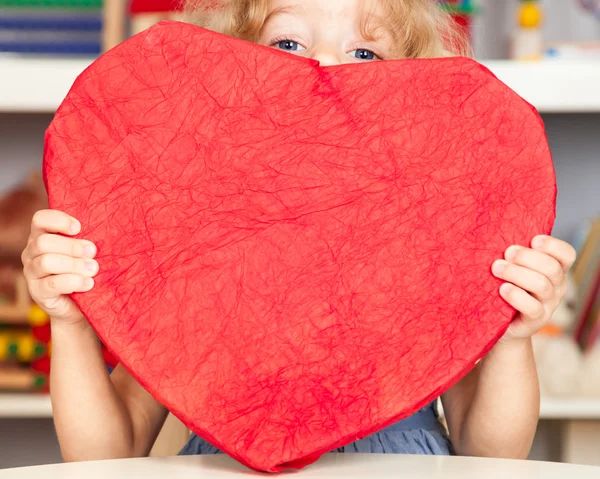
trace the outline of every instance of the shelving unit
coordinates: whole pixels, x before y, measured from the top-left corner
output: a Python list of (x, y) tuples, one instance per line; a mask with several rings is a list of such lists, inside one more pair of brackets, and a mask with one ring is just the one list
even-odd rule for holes
[[(490, 61), (484, 63), (496, 76), (532, 104), (542, 113), (577, 113), (600, 112), (600, 62), (591, 63), (555, 61), (533, 62)], [(0, 113), (16, 112), (53, 113), (62, 101), (76, 77), (91, 63), (92, 59), (81, 58), (75, 59), (32, 59), (8, 56), (0, 58)]]

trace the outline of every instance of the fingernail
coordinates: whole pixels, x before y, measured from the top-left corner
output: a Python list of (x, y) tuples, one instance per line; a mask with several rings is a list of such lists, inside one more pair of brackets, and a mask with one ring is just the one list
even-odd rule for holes
[(97, 262), (93, 261), (86, 261), (85, 266), (86, 270), (91, 273), (97, 272), (98, 266)]
[(94, 245), (90, 243), (89, 244), (85, 244), (83, 250), (83, 255), (87, 257), (93, 258), (96, 254), (96, 250), (95, 245)]
[(84, 282), (84, 287), (87, 289), (91, 289), (94, 285), (94, 280), (91, 278), (86, 278)]
[(515, 246), (511, 246), (506, 250), (505, 257), (508, 260), (513, 260), (515, 259), (520, 248), (521, 247)]
[(77, 234), (80, 230), (80, 224), (77, 222), (73, 222), (71, 225), (70, 229), (72, 234)]
[(505, 269), (505, 262), (501, 260), (495, 261), (492, 267), (492, 271), (495, 276), (501, 276), (503, 273)]
[(542, 237), (537, 237), (533, 239), (532, 243), (532, 247), (539, 249), (543, 248), (543, 247), (545, 243), (545, 239)]
[(512, 286), (506, 283), (500, 287), (500, 292), (502, 295), (506, 295), (510, 293), (512, 288), (510, 287)]

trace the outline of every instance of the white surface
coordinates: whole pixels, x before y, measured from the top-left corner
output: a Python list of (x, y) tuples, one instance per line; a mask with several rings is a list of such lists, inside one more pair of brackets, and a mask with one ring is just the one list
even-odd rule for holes
[(87, 59), (41, 59), (37, 58), (29, 59), (8, 56), (0, 58), (0, 112), (54, 112), (67, 93), (77, 76), (90, 64), (91, 60)]
[[(526, 461), (515, 461), (453, 457), (358, 454), (329, 454), (297, 474), (300, 478), (360, 478), (445, 479), (528, 479), (542, 477), (546, 479), (561, 479), (568, 477), (575, 479), (599, 479), (600, 468), (589, 466), (576, 466), (563, 464)], [(219, 455), (167, 458), (150, 458), (52, 465), (0, 471), (0, 479), (52, 479), (79, 478), (94, 479), (98, 478), (129, 479), (133, 477), (183, 479), (258, 477), (257, 475), (227, 457)]]
[(554, 61), (530, 62), (490, 61), (484, 63), (496, 76), (543, 113), (557, 113), (600, 112), (600, 62), (580, 62)]
[(48, 418), (52, 416), (52, 412), (51, 403), (49, 395), (23, 394), (16, 394), (0, 393), (0, 418)]
[(568, 419), (591, 420), (600, 420), (600, 399), (548, 399), (542, 400), (540, 414), (541, 419)]
[[(600, 62), (594, 63), (549, 61), (536, 63), (520, 63), (505, 61), (484, 62), (498, 77), (542, 112), (560, 113), (571, 112), (600, 112)], [(87, 59), (27, 59), (15, 57), (0, 57), (0, 112), (54, 112), (67, 93), (74, 80), (91, 62)]]

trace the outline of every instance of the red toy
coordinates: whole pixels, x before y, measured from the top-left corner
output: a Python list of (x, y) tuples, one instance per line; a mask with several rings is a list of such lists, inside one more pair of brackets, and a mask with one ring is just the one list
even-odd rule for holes
[(135, 14), (137, 13), (166, 12), (177, 11), (181, 9), (183, 1), (175, 0), (131, 0), (130, 5), (130, 12)]
[(472, 33), (473, 19), (476, 12), (478, 11), (477, 4), (474, 0), (440, 0), (441, 5), (448, 10), (457, 24), (464, 34), (470, 44), (472, 41)]
[(51, 205), (82, 220), (82, 236), (97, 243), (100, 268), (93, 291), (73, 297), (100, 336), (138, 381), (193, 431), (251, 468), (269, 471), (304, 467), (326, 452), (377, 431), (409, 415), (443, 393), (470, 370), (505, 332), (515, 312), (497, 293), (501, 282), (492, 276), (490, 266), (512, 244), (527, 245), (536, 234), (549, 234), (553, 223), (556, 190), (554, 172), (542, 123), (535, 110), (478, 63), (463, 58), (393, 61), (323, 67), (313, 61), (183, 24), (166, 22), (126, 42), (99, 59), (79, 77), (48, 129), (43, 166)]

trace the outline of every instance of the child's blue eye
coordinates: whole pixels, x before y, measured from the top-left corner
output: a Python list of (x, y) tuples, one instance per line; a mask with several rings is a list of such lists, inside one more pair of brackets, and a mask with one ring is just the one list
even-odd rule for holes
[(353, 56), (357, 59), (365, 61), (373, 60), (377, 58), (377, 55), (371, 51), (366, 49), (358, 49), (351, 52), (350, 52), (352, 56)]
[(278, 43), (277, 45), (279, 49), (281, 49), (285, 51), (297, 51), (304, 50), (304, 46), (303, 48), (298, 42), (290, 40), (284, 40), (279, 42)]

